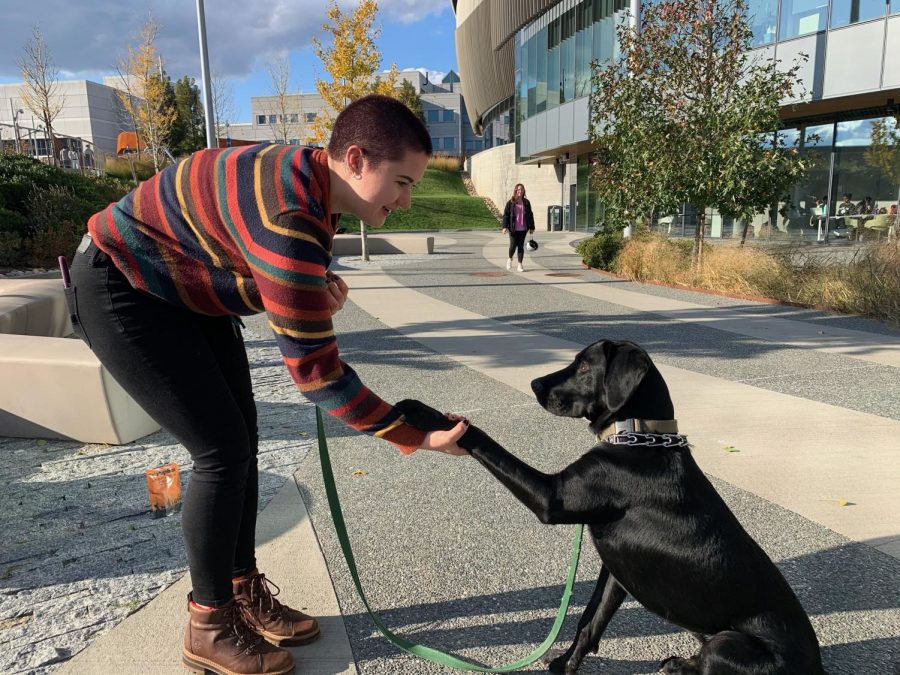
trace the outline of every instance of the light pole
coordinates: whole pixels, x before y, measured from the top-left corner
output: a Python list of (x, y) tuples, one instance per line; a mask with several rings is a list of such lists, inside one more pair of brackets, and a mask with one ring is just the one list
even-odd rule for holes
[(10, 99), (10, 106), (13, 118), (13, 122), (16, 145), (16, 153), (20, 153), (20, 133), (18, 123), (18, 118), (20, 114), (24, 114), (24, 109), (23, 111), (20, 107), (17, 111), (13, 106), (12, 99)]
[(203, 87), (206, 125), (207, 148), (217, 147), (218, 143), (216, 138), (211, 83), (209, 73), (204, 9), (203, 0), (197, 0), (197, 10), (202, 82)]

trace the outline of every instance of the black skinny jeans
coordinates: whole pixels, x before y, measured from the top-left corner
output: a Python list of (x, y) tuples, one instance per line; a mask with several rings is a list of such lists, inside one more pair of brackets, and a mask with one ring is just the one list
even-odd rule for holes
[(508, 258), (512, 259), (514, 252), (518, 252), (518, 262), (522, 264), (524, 255), (524, 244), (527, 233), (528, 234), (527, 230), (517, 231), (510, 229), (509, 232), (509, 238), (510, 242)]
[(92, 243), (83, 253), (76, 253), (71, 270), (72, 287), (66, 291), (74, 328), (111, 374), (148, 414), (187, 448), (193, 461), (193, 471), (183, 500), (182, 525), (195, 601), (205, 605), (220, 606), (232, 599), (232, 578), (255, 569), (255, 531), (258, 501), (257, 414), (252, 391), (249, 365), (241, 334), (230, 317), (209, 317), (179, 308), (134, 289), (105, 254)]

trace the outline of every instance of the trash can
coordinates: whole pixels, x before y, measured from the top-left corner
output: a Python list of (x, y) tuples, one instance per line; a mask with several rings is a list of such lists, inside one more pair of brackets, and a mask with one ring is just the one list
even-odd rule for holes
[(562, 207), (558, 205), (552, 205), (548, 207), (547, 214), (547, 231), (558, 231), (562, 229)]

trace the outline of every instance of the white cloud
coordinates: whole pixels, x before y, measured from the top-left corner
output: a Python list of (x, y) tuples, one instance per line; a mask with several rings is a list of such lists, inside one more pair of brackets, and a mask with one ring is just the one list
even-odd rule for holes
[[(39, 25), (57, 66), (67, 77), (89, 77), (112, 72), (130, 44), (136, 44), (139, 32), (151, 10), (160, 27), (157, 49), (166, 61), (168, 71), (176, 78), (186, 73), (199, 77), (199, 52), (195, 4), (186, 0), (158, 0), (125, 3), (120, 0), (92, 0), (86, 3), (67, 0), (42, 0), (40, 21), (29, 3), (16, 2), (4, 8), (0, 29), (0, 78), (19, 78), (18, 62), (33, 25)], [(209, 58), (212, 70), (234, 78), (249, 74), (272, 54), (282, 50), (298, 50), (309, 46), (325, 20), (326, 0), (216, 0), (205, 2)], [(378, 21), (382, 24), (390, 22), (411, 23), (449, 10), (448, 0), (381, 0)], [(357, 3), (341, 0), (340, 5), (346, 12)]]
[(379, 8), (386, 19), (407, 23), (411, 23), (419, 21), (430, 15), (437, 15), (451, 8), (449, 0), (379, 0)]

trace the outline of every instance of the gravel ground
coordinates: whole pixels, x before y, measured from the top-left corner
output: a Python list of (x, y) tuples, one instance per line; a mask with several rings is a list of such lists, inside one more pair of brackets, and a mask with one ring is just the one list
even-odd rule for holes
[[(150, 517), (144, 469), (172, 462), (179, 463), (182, 491), (189, 482), (191, 470), (187, 451), (162, 431), (121, 447), (28, 439), (0, 439), (0, 529), (5, 543), (0, 554), (0, 673), (47, 673), (159, 594), (187, 570), (181, 534), (180, 512), (158, 520)], [(260, 508), (264, 507), (309, 452), (314, 426), (311, 406), (302, 398), (287, 375), (273, 342), (250, 331), (245, 333), (259, 411), (260, 441)]]

